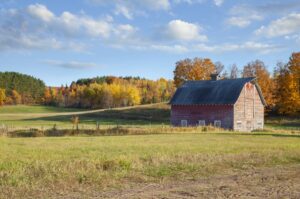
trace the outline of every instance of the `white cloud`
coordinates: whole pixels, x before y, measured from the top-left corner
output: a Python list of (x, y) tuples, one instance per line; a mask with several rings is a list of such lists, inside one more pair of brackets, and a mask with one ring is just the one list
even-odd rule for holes
[(260, 35), (268, 37), (273, 37), (289, 35), (294, 33), (298, 33), (300, 30), (300, 13), (293, 13), (281, 18), (273, 21), (268, 25), (266, 26), (262, 26), (258, 29), (255, 32), (256, 35)]
[(210, 52), (219, 53), (235, 51), (249, 51), (261, 53), (268, 53), (280, 50), (282, 47), (276, 45), (270, 44), (261, 43), (249, 41), (244, 43), (238, 44), (230, 44), (212, 45), (202, 44), (198, 44), (192, 47), (192, 50), (196, 51), (205, 52)]
[(112, 18), (97, 19), (83, 14), (78, 15), (65, 11), (60, 15), (56, 15), (45, 6), (40, 4), (33, 4), (24, 9), (4, 9), (0, 10), (0, 50), (19, 49), (63, 49), (82, 50), (83, 46), (81, 42), (83, 38), (89, 40), (94, 39), (98, 39), (99, 41), (122, 42), (132, 36), (133, 38), (137, 29), (129, 24), (117, 24), (113, 22)]
[(54, 19), (54, 14), (50, 11), (48, 10), (46, 6), (40, 4), (36, 4), (34, 5), (29, 5), (28, 8), (28, 13), (35, 17), (37, 17), (43, 20), (44, 21), (48, 22)]
[(247, 42), (237, 44), (231, 43), (225, 43), (217, 45), (213, 44), (202, 43), (192, 44), (173, 44), (169, 45), (155, 44), (133, 45), (129, 46), (129, 48), (140, 51), (152, 50), (165, 52), (178, 54), (189, 53), (204, 53), (202, 52), (211, 53), (216, 53), (237, 52), (241, 52), (241, 51), (261, 54), (265, 54), (281, 50), (283, 49), (283, 47), (277, 45), (265, 43), (255, 42), (251, 41), (247, 41)]
[[(205, 0), (174, 0), (172, 1), (178, 4), (181, 3), (194, 4), (199, 3), (203, 3), (207, 1)], [(224, 0), (211, 0), (212, 3), (219, 7), (224, 3)]]
[(199, 25), (187, 22), (180, 20), (173, 20), (171, 21), (170, 21), (163, 32), (164, 37), (168, 38), (166, 39), (181, 41), (207, 41), (207, 36), (200, 33), (201, 29), (201, 28)]
[(144, 12), (144, 10), (165, 11), (169, 10), (171, 6), (171, 4), (169, 0), (109, 0), (111, 1), (105, 0), (87, 0), (88, 2), (93, 4), (95, 5), (108, 6), (106, 5), (114, 6), (114, 14), (117, 15), (122, 15), (126, 17), (128, 19), (133, 19), (135, 15), (139, 15)]
[(71, 61), (66, 62), (57, 60), (46, 60), (42, 62), (49, 65), (60, 67), (62, 68), (75, 69), (85, 69), (95, 67), (97, 66), (97, 64), (89, 62), (85, 62)]
[(214, 0), (215, 5), (217, 6), (221, 6), (224, 2), (224, 0)]
[(170, 45), (172, 46), (166, 45), (152, 45), (151, 44), (150, 49), (155, 50), (163, 51), (167, 52), (176, 53), (185, 53), (189, 52), (189, 50), (186, 46), (180, 45)]
[(261, 13), (257, 12), (257, 10), (253, 9), (253, 8), (246, 5), (238, 5), (236, 6), (235, 6), (231, 9), (229, 14), (232, 16), (226, 20), (226, 24), (231, 25), (229, 26), (234, 26), (242, 28), (244, 28), (248, 26), (254, 21), (258, 21), (263, 20), (263, 17)]
[(122, 15), (126, 17), (128, 19), (133, 19), (133, 14), (126, 6), (119, 4), (117, 6), (116, 4), (115, 14), (118, 15)]

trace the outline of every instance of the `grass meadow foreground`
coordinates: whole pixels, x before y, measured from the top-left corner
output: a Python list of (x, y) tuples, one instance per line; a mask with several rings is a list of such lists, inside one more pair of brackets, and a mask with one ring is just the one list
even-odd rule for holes
[[(102, 130), (117, 125), (117, 132), (122, 131), (121, 136), (110, 130), (109, 136), (90, 136), (97, 134), (79, 133), (74, 136), (46, 137), (44, 133), (37, 137), (23, 138), (19, 136), (10, 137), (4, 136), (0, 137), (0, 198), (151, 198), (258, 198), (262, 197), (271, 198), (300, 198), (300, 137), (298, 120), (287, 121), (274, 118), (270, 120), (265, 131), (252, 133), (239, 133), (219, 130), (198, 128), (167, 128), (169, 113), (168, 105), (163, 104), (127, 109), (88, 112), (79, 112), (75, 110), (71, 112), (52, 112), (24, 113), (0, 112), (0, 119), (3, 125), (14, 125), (21, 129), (27, 127), (37, 128), (41, 125), (56, 124), (65, 128), (73, 128), (69, 118), (74, 114), (79, 115), (81, 124), (93, 129), (96, 121), (100, 121)], [(22, 135), (30, 134), (31, 130), (25, 130)]]

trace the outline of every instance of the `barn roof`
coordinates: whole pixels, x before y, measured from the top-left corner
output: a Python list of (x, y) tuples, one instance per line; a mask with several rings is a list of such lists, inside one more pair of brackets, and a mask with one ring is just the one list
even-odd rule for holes
[(188, 81), (183, 84), (180, 88), (178, 88), (170, 102), (170, 104), (175, 105), (195, 105), (200, 104), (205, 105), (209, 105), (216, 104), (214, 105), (235, 104), (244, 86), (248, 82), (254, 83), (258, 91), (263, 104), (266, 105), (260, 89), (256, 82), (254, 77), (249, 78), (242, 78), (221, 80), (213, 81), (214, 80), (192, 81)]

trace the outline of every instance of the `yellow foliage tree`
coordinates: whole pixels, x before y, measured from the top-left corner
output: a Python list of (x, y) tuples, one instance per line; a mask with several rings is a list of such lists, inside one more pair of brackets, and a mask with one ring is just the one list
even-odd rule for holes
[(6, 98), (5, 89), (0, 88), (0, 106), (4, 104)]
[(11, 97), (12, 99), (14, 104), (17, 105), (15, 104), (20, 104), (22, 102), (22, 98), (20, 94), (15, 90), (12, 90)]

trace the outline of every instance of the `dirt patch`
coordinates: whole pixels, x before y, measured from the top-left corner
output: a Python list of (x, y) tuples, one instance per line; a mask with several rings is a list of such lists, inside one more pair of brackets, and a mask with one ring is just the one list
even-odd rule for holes
[(100, 194), (93, 198), (122, 198), (126, 199), (129, 198), (154, 199), (195, 198), (296, 198), (300, 198), (300, 165), (295, 166), (259, 169), (255, 169), (241, 172), (234, 172), (234, 173), (222, 176), (214, 176), (209, 178), (179, 182), (160, 184), (151, 184), (120, 191), (114, 191)]

